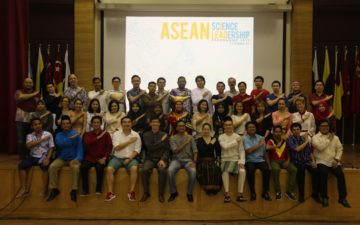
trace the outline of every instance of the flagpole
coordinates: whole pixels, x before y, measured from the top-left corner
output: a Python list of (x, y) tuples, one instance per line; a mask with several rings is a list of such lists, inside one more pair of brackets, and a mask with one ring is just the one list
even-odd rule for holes
[[(355, 146), (355, 141), (356, 137), (355, 132), (356, 134), (356, 117), (354, 111), (353, 113), (353, 139), (352, 146)], [(358, 45), (356, 45), (355, 48), (355, 66), (356, 68), (356, 64), (358, 53)], [(352, 94), (354, 94), (353, 92)]]

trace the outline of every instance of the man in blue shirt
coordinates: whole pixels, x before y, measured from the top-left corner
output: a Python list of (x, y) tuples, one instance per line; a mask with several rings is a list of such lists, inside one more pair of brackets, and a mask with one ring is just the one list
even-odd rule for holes
[(255, 175), (256, 169), (260, 169), (262, 173), (262, 177), (263, 181), (262, 180), (263, 188), (262, 196), (266, 201), (271, 201), (271, 198), (269, 194), (270, 171), (269, 166), (268, 157), (265, 157), (266, 153), (265, 146), (265, 137), (259, 136), (261, 135), (256, 134), (256, 127), (255, 123), (250, 121), (246, 123), (245, 127), (246, 127), (247, 134), (243, 137), (243, 142), (246, 155), (246, 162), (245, 167), (251, 195), (250, 200), (252, 201), (256, 200), (255, 185)]
[(60, 194), (58, 187), (58, 174), (60, 170), (63, 166), (70, 166), (72, 173), (72, 179), (73, 177), (72, 185), (72, 189), (70, 193), (71, 199), (72, 201), (76, 202), (77, 198), (77, 194), (79, 173), (80, 163), (83, 158), (83, 148), (81, 136), (75, 131), (71, 129), (71, 121), (69, 116), (62, 116), (61, 123), (62, 131), (56, 134), (55, 143), (58, 155), (58, 158), (50, 165), (49, 170), (49, 179), (50, 177), (49, 187), (51, 191), (47, 201), (52, 201), (56, 196)]
[(302, 126), (298, 123), (294, 123), (291, 127), (292, 134), (287, 140), (287, 146), (289, 150), (291, 158), (292, 163), (296, 166), (297, 170), (297, 181), (298, 185), (299, 197), (298, 201), (301, 203), (305, 202), (304, 195), (305, 173), (305, 168), (311, 174), (312, 178), (312, 186), (313, 192), (312, 196), (315, 200), (315, 201), (319, 202), (318, 196), (314, 193), (318, 193), (317, 183), (317, 179), (315, 178), (316, 172), (316, 164), (314, 156), (311, 150), (309, 139), (306, 133), (304, 138), (301, 134)]

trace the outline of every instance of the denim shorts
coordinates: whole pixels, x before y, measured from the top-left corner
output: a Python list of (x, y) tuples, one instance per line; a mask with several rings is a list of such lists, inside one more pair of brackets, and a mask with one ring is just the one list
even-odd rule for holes
[(118, 158), (114, 156), (109, 160), (108, 167), (111, 167), (115, 169), (116, 172), (120, 167), (125, 167), (125, 168), (129, 175), (131, 167), (136, 166), (138, 165), (138, 161), (135, 159), (131, 160), (127, 165), (124, 165), (125, 160), (129, 159), (127, 158)]
[(32, 167), (33, 166), (38, 166), (40, 167), (42, 171), (47, 171), (49, 164), (48, 166), (44, 166), (42, 162), (40, 164), (39, 162), (41, 158), (31, 157), (29, 158), (23, 159), (18, 165), (18, 169), (21, 170), (25, 170)]

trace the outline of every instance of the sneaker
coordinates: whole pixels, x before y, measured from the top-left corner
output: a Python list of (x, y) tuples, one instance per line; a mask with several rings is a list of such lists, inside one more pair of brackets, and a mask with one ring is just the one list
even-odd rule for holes
[(231, 201), (231, 200), (230, 196), (225, 196), (224, 199), (224, 203), (230, 203)]
[(104, 201), (108, 201), (106, 202), (112, 201), (115, 197), (116, 199), (116, 194), (115, 196), (112, 192), (108, 192)]
[(286, 197), (291, 200), (296, 201), (296, 197), (294, 193), (290, 192), (286, 192), (285, 194), (285, 198)]
[(136, 192), (132, 191), (130, 192), (129, 192), (127, 196), (128, 196), (129, 201), (135, 201), (136, 200), (135, 193)]
[(275, 198), (276, 200), (280, 200), (281, 198), (281, 192), (276, 192)]

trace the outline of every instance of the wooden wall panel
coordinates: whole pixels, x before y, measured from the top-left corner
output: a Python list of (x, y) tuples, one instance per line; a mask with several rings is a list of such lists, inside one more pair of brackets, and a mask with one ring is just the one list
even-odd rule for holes
[(74, 10), (75, 15), (74, 19), (75, 25), (75, 51), (74, 55), (75, 67), (75, 73), (78, 77), (79, 85), (86, 88), (86, 90), (90, 90), (92, 87), (91, 80), (94, 75), (95, 63), (95, 36), (94, 1), (92, 0), (74, 0)]
[(291, 74), (291, 81), (297, 80), (301, 82), (303, 92), (307, 95), (311, 94), (312, 88), (312, 43), (313, 21), (313, 0), (294, 0), (293, 3), (292, 19), (291, 28)]

